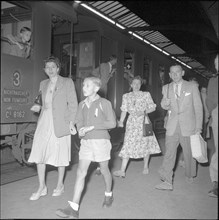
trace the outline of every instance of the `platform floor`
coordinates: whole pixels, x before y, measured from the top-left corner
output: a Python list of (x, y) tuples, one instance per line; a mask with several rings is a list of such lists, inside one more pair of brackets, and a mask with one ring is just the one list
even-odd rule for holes
[[(114, 201), (111, 208), (102, 208), (102, 204), (104, 196), (104, 184), (102, 176), (98, 176), (94, 175), (95, 164), (92, 164), (89, 170), (89, 173), (86, 179), (87, 183), (82, 197), (80, 209), (80, 218), (97, 219), (218, 219), (218, 199), (209, 197), (208, 192), (212, 187), (209, 175), (209, 165), (199, 165), (197, 177), (193, 183), (189, 184), (185, 182), (184, 168), (176, 166), (174, 181), (174, 188), (173, 192), (156, 190), (154, 186), (160, 182), (159, 178), (158, 171), (163, 159), (163, 155), (151, 156), (149, 168), (151, 172), (147, 175), (142, 175), (143, 164), (143, 160), (131, 160), (127, 168), (126, 179), (113, 177), (113, 185)], [(63, 195), (59, 197), (52, 197), (52, 192), (56, 185), (57, 177), (57, 170), (52, 170), (47, 173), (47, 181), (48, 192), (47, 196), (43, 197), (36, 201), (30, 201), (29, 197), (38, 188), (38, 179), (36, 175), (28, 178), (7, 184), (1, 186), (1, 219), (11, 219), (15, 218), (24, 219), (60, 219), (55, 214), (56, 209), (65, 207), (68, 205), (67, 201), (72, 199), (73, 189), (76, 175), (76, 171), (78, 164), (73, 164), (70, 169), (66, 171), (65, 186), (65, 191)], [(117, 170), (120, 167), (121, 161), (116, 152), (111, 162), (111, 171)], [(160, 138), (159, 141), (161, 148), (164, 148), (164, 139)], [(210, 141), (210, 151), (209, 156), (213, 151), (212, 144)]]

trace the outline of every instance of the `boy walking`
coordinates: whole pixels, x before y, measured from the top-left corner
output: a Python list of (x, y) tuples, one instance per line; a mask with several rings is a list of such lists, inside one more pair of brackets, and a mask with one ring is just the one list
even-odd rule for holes
[(110, 136), (107, 130), (116, 127), (116, 121), (112, 107), (110, 101), (104, 98), (100, 97), (97, 93), (101, 86), (101, 80), (96, 77), (88, 77), (84, 79), (83, 86), (83, 93), (86, 99), (80, 102), (76, 118), (76, 123), (78, 132), (81, 139), (81, 145), (79, 153), (79, 162), (77, 170), (77, 175), (75, 184), (73, 197), (72, 201), (68, 201), (70, 205), (66, 208), (57, 210), (55, 215), (65, 218), (79, 218), (79, 205), (81, 196), (84, 186), (85, 178), (89, 167), (91, 162), (98, 162), (100, 166), (101, 172), (104, 178), (105, 184), (105, 195), (103, 205), (103, 207), (111, 207), (113, 200), (113, 195), (111, 190), (112, 184), (112, 176), (109, 170), (108, 164), (110, 159), (110, 153), (112, 146), (111, 147)]

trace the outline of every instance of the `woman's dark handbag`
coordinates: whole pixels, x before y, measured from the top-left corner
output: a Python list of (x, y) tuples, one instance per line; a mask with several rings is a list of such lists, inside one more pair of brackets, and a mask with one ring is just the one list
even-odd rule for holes
[(42, 106), (42, 95), (40, 91), (39, 95), (35, 98), (34, 104), (36, 104), (40, 106)]
[[(151, 122), (147, 115), (145, 113), (143, 123), (143, 137), (152, 136), (153, 136), (153, 127)], [(149, 123), (145, 123), (145, 119), (147, 116), (148, 122)]]

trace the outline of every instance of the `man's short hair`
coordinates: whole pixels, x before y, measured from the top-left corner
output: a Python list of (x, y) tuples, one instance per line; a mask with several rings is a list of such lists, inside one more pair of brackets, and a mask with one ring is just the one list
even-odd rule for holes
[(20, 33), (22, 33), (26, 31), (32, 32), (30, 31), (32, 30), (28, 27), (23, 27), (20, 29)]
[(100, 78), (92, 76), (91, 77), (87, 77), (83, 80), (86, 81), (84, 80), (89, 80), (93, 82), (97, 87), (101, 88), (102, 83)]
[(171, 70), (171, 67), (178, 66), (183, 70), (184, 70), (182, 66), (182, 65), (179, 64), (179, 63), (175, 63), (171, 65), (170, 68)]
[(117, 59), (117, 56), (115, 55), (111, 55), (109, 59), (111, 60), (109, 61)]

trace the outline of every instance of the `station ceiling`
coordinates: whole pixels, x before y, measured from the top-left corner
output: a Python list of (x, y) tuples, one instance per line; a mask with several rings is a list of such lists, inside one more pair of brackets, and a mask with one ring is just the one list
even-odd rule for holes
[(125, 31), (130, 31), (134, 33), (175, 57), (179, 60), (190, 66), (194, 70), (206, 78), (210, 78), (215, 71), (214, 64), (214, 59), (218, 51), (218, 1), (167, 1), (161, 0), (140, 1), (137, 0), (133, 1), (81, 1), (123, 26)]

